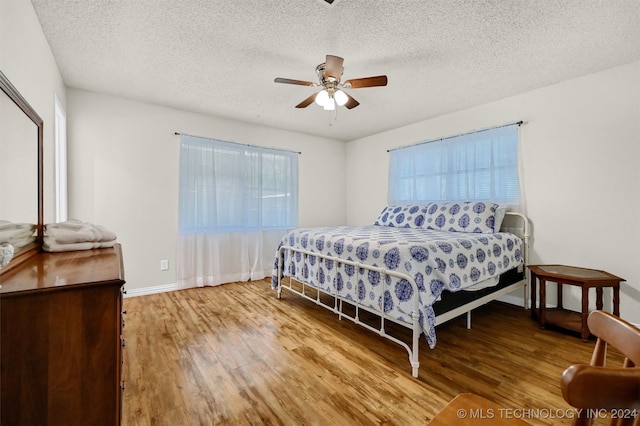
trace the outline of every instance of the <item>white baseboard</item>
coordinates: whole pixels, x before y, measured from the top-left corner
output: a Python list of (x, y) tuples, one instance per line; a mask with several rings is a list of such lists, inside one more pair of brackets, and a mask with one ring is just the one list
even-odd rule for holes
[[(522, 297), (521, 297), (508, 294), (503, 296), (502, 296), (497, 299), (496, 300), (515, 305), (521, 306), (525, 305), (524, 304)], [(640, 328), (640, 324), (631, 322), (631, 324), (637, 328)], [(553, 305), (549, 305), (546, 307), (550, 308), (554, 308), (557, 306)], [(529, 299), (529, 307), (530, 309), (530, 305), (531, 301)]]
[[(524, 301), (522, 297), (509, 294), (507, 294), (496, 299), (496, 300), (510, 304), (516, 305), (522, 307), (524, 306)], [(547, 308), (552, 309), (556, 307), (556, 305), (548, 304), (547, 303)], [(531, 306), (531, 300), (528, 300), (527, 304), (527, 308), (528, 310)]]
[(124, 298), (132, 297), (148, 295), (166, 292), (178, 290), (178, 283), (173, 283), (169, 284), (166, 284), (148, 287), (131, 289), (127, 289), (125, 284), (125, 291)]
[(520, 306), (524, 306), (524, 301), (522, 297), (509, 294), (508, 294), (501, 296), (495, 300), (500, 301), (514, 305)]

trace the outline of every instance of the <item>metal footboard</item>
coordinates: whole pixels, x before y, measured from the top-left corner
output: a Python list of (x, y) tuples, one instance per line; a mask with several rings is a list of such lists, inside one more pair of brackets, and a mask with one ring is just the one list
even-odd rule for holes
[[(340, 319), (345, 318), (402, 346), (407, 351), (412, 370), (412, 376), (417, 378), (419, 366), (419, 340), (422, 329), (419, 323), (419, 290), (413, 278), (406, 274), (339, 258), (320, 254), (288, 246), (281, 246), (278, 253), (278, 276), (277, 297), (281, 299), (281, 293), (283, 288), (332, 311), (338, 315)], [(382, 309), (375, 309), (361, 304), (356, 300), (347, 299), (337, 294), (337, 287), (334, 293), (330, 293), (318, 287), (299, 281), (302, 286), (302, 291), (293, 288), (291, 277), (288, 286), (282, 282), (284, 278), (282, 269), (285, 265), (285, 254), (288, 250), (291, 253), (301, 252), (306, 265), (308, 255), (335, 262), (337, 266), (348, 265), (355, 267), (357, 283), (359, 281), (361, 270), (372, 271), (380, 273), (382, 277), (386, 275), (406, 280), (413, 288), (411, 323), (402, 322), (388, 316), (384, 311), (384, 302)], [(412, 330), (412, 346), (405, 342), (385, 332), (385, 321), (390, 321), (408, 328)], [(360, 320), (359, 311), (362, 310), (373, 313), (380, 317), (380, 328), (376, 328)], [(333, 308), (320, 301), (320, 292), (334, 297), (334, 304)], [(355, 313), (353, 317), (343, 311), (343, 301), (355, 306)], [(316, 292), (316, 298), (309, 297), (304, 291), (305, 285), (313, 288)], [(383, 288), (382, 294), (383, 298), (389, 284), (382, 278)]]

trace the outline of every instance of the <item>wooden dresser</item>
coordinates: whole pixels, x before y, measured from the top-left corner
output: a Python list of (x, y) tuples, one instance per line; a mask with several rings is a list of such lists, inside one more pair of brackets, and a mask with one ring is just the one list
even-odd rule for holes
[(112, 248), (60, 253), (39, 253), (0, 276), (0, 334), (1, 367), (0, 421), (2, 425), (83, 425), (120, 425), (123, 384), (121, 380), (122, 352), (122, 287), (124, 283), (123, 261), (120, 244)]

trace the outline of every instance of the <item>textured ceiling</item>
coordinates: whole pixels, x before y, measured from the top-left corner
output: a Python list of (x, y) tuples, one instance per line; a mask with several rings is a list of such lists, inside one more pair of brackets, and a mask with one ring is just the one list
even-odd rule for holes
[[(331, 6), (323, 0), (230, 0), (31, 0), (67, 86), (310, 134), (348, 141), (623, 64), (640, 60), (640, 0), (336, 0)], [(389, 77), (388, 87), (362, 88), (348, 91), (361, 105), (351, 110), (340, 108), (335, 115), (313, 104), (305, 109), (293, 108), (317, 88), (273, 83), (275, 77), (316, 81), (315, 68), (329, 54), (345, 57), (343, 80), (385, 74)]]

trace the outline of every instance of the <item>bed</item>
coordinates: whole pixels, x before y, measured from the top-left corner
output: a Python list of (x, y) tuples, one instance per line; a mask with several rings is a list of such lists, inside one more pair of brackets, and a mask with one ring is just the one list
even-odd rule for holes
[[(407, 350), (414, 377), (418, 377), (418, 356), (420, 335), (424, 335), (430, 348), (436, 347), (436, 326), (463, 314), (467, 314), (467, 327), (471, 327), (471, 310), (522, 287), (526, 300), (526, 269), (529, 238), (529, 222), (523, 214), (504, 211), (498, 204), (482, 202), (432, 203), (421, 205), (385, 207), (372, 226), (348, 226), (293, 229), (284, 235), (277, 250), (272, 281), (279, 299), (284, 288), (335, 312), (340, 319), (346, 318), (402, 346)], [(411, 345), (385, 332), (385, 324), (388, 320), (413, 330)], [(361, 321), (360, 315), (362, 311), (378, 315), (380, 327)], [(330, 304), (321, 300), (321, 293), (330, 296)]]

